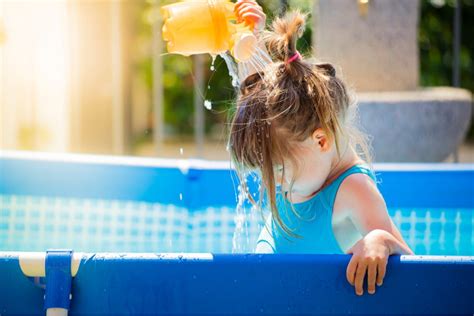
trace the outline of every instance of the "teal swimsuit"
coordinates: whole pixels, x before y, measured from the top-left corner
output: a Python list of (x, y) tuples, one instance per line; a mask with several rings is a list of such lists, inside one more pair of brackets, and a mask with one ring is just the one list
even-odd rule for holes
[(300, 253), (323, 254), (344, 254), (334, 235), (332, 227), (332, 216), (333, 208), (337, 192), (344, 179), (351, 174), (360, 173), (367, 175), (376, 181), (375, 176), (369, 168), (363, 165), (355, 165), (347, 170), (326, 187), (310, 199), (301, 203), (293, 203), (294, 211), (292, 210), (290, 202), (280, 193), (277, 194), (276, 203), (280, 216), (284, 224), (296, 234), (303, 237), (302, 239), (293, 237), (284, 232), (272, 218), (270, 213), (257, 241), (259, 252), (270, 253)]

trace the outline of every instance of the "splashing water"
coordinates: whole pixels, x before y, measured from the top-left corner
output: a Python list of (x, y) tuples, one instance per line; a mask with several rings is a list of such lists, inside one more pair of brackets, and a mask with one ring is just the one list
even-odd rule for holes
[[(238, 189), (236, 212), (234, 219), (235, 227), (232, 242), (232, 253), (253, 253), (255, 249), (258, 236), (264, 224), (261, 217), (262, 211), (257, 206), (253, 205), (249, 208), (245, 206), (245, 201), (248, 197), (246, 192), (244, 192), (243, 187), (239, 184)], [(248, 175), (244, 175), (244, 179), (248, 179)], [(253, 181), (257, 182), (255, 176)], [(245, 180), (246, 184), (247, 180)]]
[(239, 63), (240, 69), (232, 56), (228, 51), (224, 53), (219, 54), (224, 60), (227, 66), (230, 75), (232, 79), (232, 87), (238, 88), (242, 80), (251, 74), (257, 72), (261, 74), (272, 61), (272, 60), (268, 53), (264, 49), (257, 47), (254, 55), (249, 59), (245, 61)]
[[(248, 197), (240, 184), (238, 188), (236, 212), (234, 219), (235, 224), (235, 228), (232, 241), (232, 253), (250, 253), (254, 252), (256, 240), (255, 234), (251, 234), (253, 229), (257, 228), (257, 234), (263, 226), (255, 226), (259, 220), (258, 215), (263, 210), (258, 210), (256, 206), (249, 208), (245, 206), (245, 201)], [(230, 75), (232, 79), (232, 86), (236, 88), (240, 86), (241, 79), (245, 79), (248, 76), (256, 72), (262, 74), (266, 68), (273, 60), (264, 49), (257, 47), (255, 54), (248, 60), (244, 62), (240, 62), (238, 67), (237, 63), (229, 52), (219, 54), (226, 64)], [(204, 100), (204, 105), (208, 110), (212, 110), (212, 102), (208, 100)], [(210, 70), (215, 72), (215, 65), (216, 56), (213, 55)], [(229, 145), (228, 143), (225, 150), (229, 151)], [(247, 174), (243, 177), (247, 182)], [(253, 180), (257, 182), (255, 174)], [(209, 84), (206, 89), (210, 89)], [(179, 198), (182, 199), (182, 194)], [(260, 183), (259, 188), (260, 191)]]
[(232, 86), (237, 88), (238, 86), (239, 88), (240, 82), (238, 72), (238, 66), (229, 52), (224, 52), (226, 53), (221, 53), (220, 55), (224, 60), (225, 61), (230, 75), (232, 79)]
[[(234, 218), (235, 228), (233, 238), (233, 244), (232, 253), (253, 253), (256, 245), (256, 237), (258, 237), (258, 232), (263, 228), (263, 224), (255, 226), (260, 220), (258, 214), (262, 214), (263, 210), (259, 210), (256, 206), (252, 206), (250, 210), (245, 207), (245, 201), (248, 197), (240, 184), (238, 190), (236, 213)], [(262, 75), (269, 64), (272, 63), (272, 59), (264, 49), (257, 47), (255, 54), (249, 60), (239, 63), (239, 68), (229, 52), (219, 55), (225, 60), (229, 73), (232, 78), (232, 85), (236, 88), (240, 87), (240, 82), (248, 76), (256, 72)], [(258, 180), (255, 174), (253, 174), (252, 180), (257, 183)], [(253, 231), (257, 227), (257, 236), (254, 236)], [(262, 184), (258, 181), (258, 190), (259, 192)], [(245, 182), (249, 175), (244, 175)], [(229, 152), (229, 143), (226, 148)]]
[(204, 103), (205, 108), (209, 110), (213, 109), (212, 108), (212, 102), (208, 100), (205, 100)]
[(241, 253), (250, 252), (250, 246), (248, 242), (248, 237), (249, 233), (248, 229), (248, 225), (246, 225), (247, 219), (247, 214), (246, 209), (244, 206), (245, 200), (247, 197), (240, 184), (238, 187), (238, 200), (236, 208), (236, 214), (234, 218), (235, 228), (232, 242), (233, 244), (232, 253)]
[(250, 75), (256, 72), (260, 74), (264, 73), (265, 70), (270, 63), (272, 63), (272, 60), (270, 56), (263, 48), (257, 47), (254, 55), (249, 59), (240, 63), (241, 67), (239, 68), (241, 69), (240, 78), (245, 78)]
[(215, 71), (215, 66), (214, 66), (216, 58), (216, 55), (211, 55), (212, 59), (211, 65), (210, 68), (211, 71)]

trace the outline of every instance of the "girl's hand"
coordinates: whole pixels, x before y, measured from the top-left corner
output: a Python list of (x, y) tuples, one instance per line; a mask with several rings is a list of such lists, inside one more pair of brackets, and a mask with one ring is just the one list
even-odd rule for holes
[(262, 31), (265, 27), (266, 17), (261, 6), (255, 1), (249, 0), (238, 0), (236, 5), (234, 11), (237, 17), (237, 23), (241, 23), (244, 22), (246, 26), (252, 26), (254, 32), (258, 32)]
[(378, 286), (381, 286), (386, 272), (386, 267), (389, 255), (392, 253), (390, 246), (390, 241), (394, 239), (393, 235), (383, 230), (377, 229), (368, 233), (365, 237), (361, 239), (352, 247), (347, 252), (353, 254), (346, 271), (346, 275), (347, 279), (351, 285), (355, 286), (356, 295), (362, 295), (365, 276), (367, 273), (367, 286), (369, 294), (375, 294), (375, 283), (376, 281)]

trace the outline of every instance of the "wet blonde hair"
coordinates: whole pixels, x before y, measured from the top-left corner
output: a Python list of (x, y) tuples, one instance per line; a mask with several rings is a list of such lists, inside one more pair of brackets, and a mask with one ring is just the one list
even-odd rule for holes
[(365, 136), (348, 123), (349, 109), (352, 102), (344, 84), (336, 75), (334, 67), (329, 64), (317, 64), (309, 62), (301, 57), (291, 62), (287, 61), (297, 53), (297, 39), (302, 36), (305, 26), (305, 15), (295, 10), (275, 20), (269, 32), (264, 33), (263, 40), (273, 62), (262, 71), (248, 76), (241, 84), (235, 113), (230, 126), (229, 149), (243, 189), (246, 195), (253, 204), (257, 204), (248, 191), (246, 180), (246, 170), (256, 170), (260, 173), (262, 184), (260, 190), (259, 204), (261, 208), (265, 195), (273, 218), (284, 232), (294, 237), (301, 238), (290, 230), (283, 222), (276, 207), (275, 165), (282, 165), (284, 174), (285, 167), (283, 161), (288, 159), (297, 169), (298, 159), (294, 153), (295, 144), (302, 142), (312, 135), (316, 129), (321, 128), (330, 140), (334, 140), (337, 152), (340, 157), (340, 136), (350, 136), (351, 144), (362, 149), (364, 159), (371, 161)]

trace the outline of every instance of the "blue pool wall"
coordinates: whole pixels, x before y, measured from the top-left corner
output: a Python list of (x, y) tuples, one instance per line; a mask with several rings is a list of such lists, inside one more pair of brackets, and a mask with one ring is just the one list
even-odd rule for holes
[[(472, 315), (474, 311), (474, 257), (410, 256), (390, 256), (384, 285), (373, 295), (356, 296), (344, 277), (350, 255), (261, 255), (257, 254), (237, 255), (224, 254), (191, 255), (172, 256), (128, 254), (86, 254), (72, 283), (72, 297), (70, 315), (149, 315), (260, 314), (365, 314), (369, 313), (414, 314), (457, 314)], [(226, 162), (180, 161), (95, 156), (37, 154), (15, 152), (0, 152), (0, 194), (132, 200), (186, 205), (191, 209), (209, 206), (235, 205), (236, 178)], [(389, 207), (421, 207), (474, 208), (474, 165), (433, 164), (405, 165), (375, 165), (380, 189)], [(19, 268), (18, 254), (0, 251), (0, 314), (11, 315), (43, 314), (44, 288), (35, 280), (24, 276)], [(179, 193), (185, 194), (188, 198), (180, 200)]]
[[(238, 179), (229, 162), (215, 161), (154, 159), (148, 158), (116, 157), (79, 155), (38, 154), (19, 152), (2, 152), (0, 156), (0, 194), (100, 199), (113, 199), (152, 202), (182, 206), (192, 209), (235, 205)], [(474, 164), (375, 164), (376, 175), (379, 182), (378, 186), (385, 199), (387, 207), (414, 208), (474, 208)], [(251, 190), (255, 191), (255, 182), (248, 180)], [(186, 197), (181, 200), (180, 194)]]
[[(209, 258), (194, 258), (189, 254), (182, 257), (143, 257), (139, 254), (120, 255), (106, 254), (91, 254), (83, 259), (78, 273), (73, 280), (70, 315), (250, 315), (254, 314), (265, 315), (370, 314), (451, 314), (471, 315), (474, 310), (472, 296), (474, 288), (474, 258), (426, 258), (392, 256), (387, 267), (388, 272), (383, 285), (372, 295), (355, 296), (354, 289), (345, 280), (345, 271), (349, 258), (345, 255), (250, 255), (209, 254)], [(44, 290), (22, 275), (17, 257), (0, 254), (0, 314), (5, 315), (37, 315), (42, 313)]]

